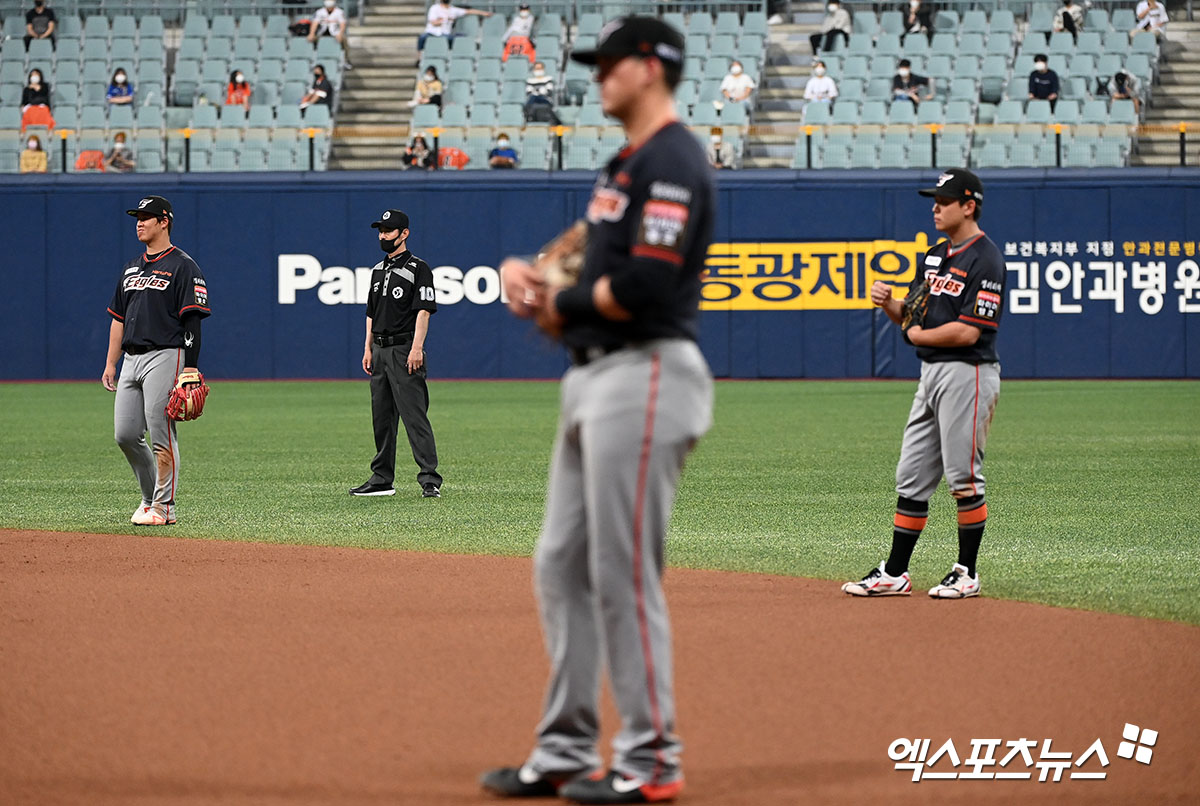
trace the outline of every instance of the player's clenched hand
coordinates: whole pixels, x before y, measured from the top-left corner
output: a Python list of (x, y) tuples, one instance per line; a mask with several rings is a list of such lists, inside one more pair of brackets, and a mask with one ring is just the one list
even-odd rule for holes
[(532, 318), (541, 306), (544, 287), (542, 279), (531, 264), (517, 258), (508, 258), (500, 266), (501, 281), (509, 310), (520, 318)]
[(104, 388), (111, 392), (116, 391), (116, 386), (117, 374), (115, 364), (107, 364), (101, 378)]
[(893, 291), (891, 285), (881, 281), (875, 281), (872, 286), (870, 294), (872, 303), (878, 306), (883, 306), (889, 301), (893, 299)]
[(407, 368), (409, 375), (420, 369), (423, 364), (424, 358), (424, 351), (414, 346), (410, 351), (407, 358)]
[(365, 348), (362, 360), (362, 368), (366, 374), (370, 375), (372, 370), (372, 360), (371, 347)]
[(562, 315), (558, 311), (555, 298), (562, 289), (558, 286), (549, 286), (545, 289), (541, 304), (535, 310), (535, 322), (542, 331), (551, 337), (557, 339), (561, 337), (565, 321)]

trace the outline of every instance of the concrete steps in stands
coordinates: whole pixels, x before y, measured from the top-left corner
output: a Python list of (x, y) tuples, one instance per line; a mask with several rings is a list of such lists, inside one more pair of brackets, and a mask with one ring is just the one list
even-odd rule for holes
[(1146, 126), (1139, 135), (1131, 164), (1141, 166), (1176, 166), (1180, 164), (1178, 127), (1182, 123), (1189, 123), (1186, 156), (1189, 165), (1200, 164), (1200, 23), (1173, 19), (1168, 26), (1168, 38), (1160, 58), (1158, 82), (1153, 88), (1151, 103), (1146, 108), (1143, 122)]
[(766, 64), (757, 94), (753, 119), (755, 126), (746, 144), (741, 168), (786, 168), (791, 166), (797, 132), (802, 123), (803, 91), (811, 72), (813, 57), (808, 36), (819, 29), (824, 15), (822, 2), (792, 3), (792, 12), (788, 22), (770, 27)]
[(418, 60), (417, 37), (424, 30), (426, 7), (423, 2), (387, 2), (369, 4), (362, 24), (350, 26), (350, 58), (354, 66), (344, 76), (329, 165), (330, 169), (349, 170), (398, 169), (407, 137), (411, 112), (406, 104), (414, 92)]

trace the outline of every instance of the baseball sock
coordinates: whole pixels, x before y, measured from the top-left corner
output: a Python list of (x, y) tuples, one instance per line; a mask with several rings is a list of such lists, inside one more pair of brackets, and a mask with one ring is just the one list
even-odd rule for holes
[(977, 495), (958, 500), (958, 533), (959, 547), (958, 564), (968, 567), (968, 572), (972, 577), (976, 576), (976, 568), (977, 556), (986, 524), (987, 508), (983, 495)]
[(912, 500), (899, 495), (894, 520), (894, 530), (891, 551), (885, 565), (885, 572), (891, 576), (899, 576), (906, 572), (917, 541), (927, 521), (928, 513), (928, 502)]

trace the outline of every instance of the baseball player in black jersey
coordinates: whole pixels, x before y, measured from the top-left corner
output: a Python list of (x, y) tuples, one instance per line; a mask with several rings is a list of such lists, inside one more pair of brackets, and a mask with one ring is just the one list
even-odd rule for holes
[[(676, 118), (673, 94), (683, 66), (683, 36), (659, 19), (626, 17), (604, 27), (595, 50), (574, 53), (575, 60), (596, 66), (604, 112), (622, 121), (629, 142), (601, 171), (587, 209), (588, 241), (579, 284), (565, 289), (546, 285), (527, 262), (509, 258), (501, 269), (510, 308), (564, 339), (573, 364), (562, 379), (560, 420), (551, 466), (545, 518), (535, 557), (535, 578), (551, 672), (535, 748), (521, 767), (496, 768), (483, 776), (482, 787), (503, 797), (558, 796), (580, 803), (639, 803), (672, 800), (684, 786), (675, 718), (670, 628), (661, 581), (666, 529), (685, 457), (711, 424), (712, 375), (696, 343), (701, 279), (715, 215), (715, 193), (710, 169), (698, 141)], [(602, 667), (608, 668), (622, 724), (614, 739), (611, 769), (600, 771), (597, 699)]]
[[(1002, 253), (977, 225), (984, 196), (981, 180), (965, 169), (953, 169), (941, 174), (935, 187), (919, 192), (933, 199), (934, 225), (948, 237), (929, 250), (917, 270), (910, 293), (928, 283), (928, 301), (923, 323), (913, 322), (904, 333), (922, 361), (920, 381), (905, 430), (896, 476), (898, 497), (890, 557), (861, 580), (844, 583), (841, 590), (855, 596), (909, 595), (912, 589), (908, 563), (928, 516), (928, 502), (944, 475), (957, 507), (959, 558), (942, 581), (928, 591), (931, 598), (956, 599), (978, 596), (981, 588), (976, 562), (987, 516), (982, 469), (985, 443), (1000, 389), (1000, 368), (994, 343), (1002, 311), (1005, 265)], [(897, 324), (905, 322), (904, 302), (893, 297), (890, 284), (875, 282), (870, 297)]]
[(380, 246), (387, 256), (373, 267), (366, 312), (366, 337), (361, 368), (371, 376), (372, 417), (377, 454), (371, 464), (372, 476), (363, 484), (349, 491), (355, 496), (389, 496), (394, 494), (395, 458), (397, 442), (398, 420), (403, 421), (419, 472), (417, 478), (425, 498), (439, 498), (443, 478), (437, 471), (438, 461), (433, 432), (427, 416), (429, 400), (424, 346), (430, 317), (437, 310), (432, 272), (428, 264), (408, 251), (409, 219), (403, 211), (386, 210), (371, 226), (377, 229)]
[[(125, 264), (107, 312), (112, 316), (106, 366), (101, 380), (105, 388), (116, 393), (114, 412), (115, 438), (131, 466), (141, 489), (142, 501), (130, 519), (136, 525), (166, 525), (176, 523), (175, 501), (179, 474), (179, 452), (175, 424), (164, 412), (171, 392), (181, 371), (196, 371), (201, 344), (201, 320), (210, 315), (207, 284), (197, 264), (189, 255), (171, 244), (173, 213), (170, 203), (160, 196), (147, 196), (126, 213), (137, 218), (136, 233), (146, 252)], [(124, 352), (124, 360), (118, 381), (117, 362)], [(153, 450), (144, 438), (148, 429)]]

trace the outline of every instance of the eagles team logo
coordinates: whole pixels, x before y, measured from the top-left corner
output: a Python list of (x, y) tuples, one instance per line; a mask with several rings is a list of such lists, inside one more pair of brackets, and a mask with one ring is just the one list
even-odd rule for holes
[(139, 202), (138, 209), (143, 209), (148, 206), (151, 202), (151, 198), (144, 198)]

